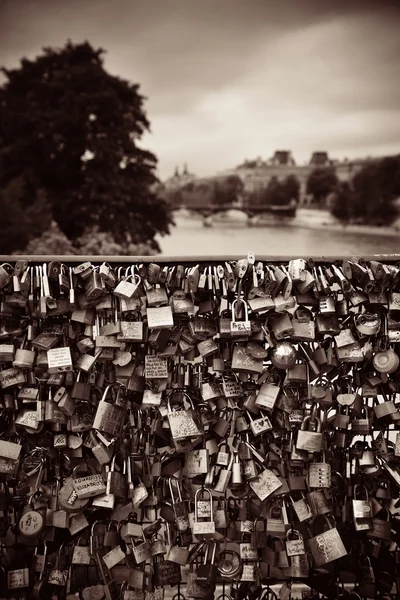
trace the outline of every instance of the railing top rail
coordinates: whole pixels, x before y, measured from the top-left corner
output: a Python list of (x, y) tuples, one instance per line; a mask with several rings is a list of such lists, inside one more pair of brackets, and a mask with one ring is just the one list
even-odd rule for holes
[[(18, 260), (28, 260), (32, 263), (42, 263), (56, 260), (65, 264), (70, 263), (74, 263), (91, 262), (96, 263), (100, 262), (115, 263), (161, 263), (165, 264), (212, 263), (220, 264), (222, 262), (236, 261), (245, 257), (240, 255), (198, 256), (166, 256), (162, 255), (140, 256), (88, 255), (0, 255), (0, 262), (15, 262)], [(274, 263), (284, 263), (297, 258), (311, 258), (317, 263), (322, 263), (346, 260), (351, 260), (354, 256), (361, 257), (358, 255), (340, 255), (310, 256), (299, 254), (291, 255), (256, 255), (256, 261), (260, 261)], [(374, 260), (380, 262), (391, 263), (400, 262), (400, 254), (378, 254), (376, 255), (362, 255), (362, 258), (368, 261)]]

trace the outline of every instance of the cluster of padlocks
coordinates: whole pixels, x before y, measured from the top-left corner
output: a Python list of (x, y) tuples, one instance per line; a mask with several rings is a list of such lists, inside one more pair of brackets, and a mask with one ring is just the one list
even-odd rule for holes
[(86, 600), (159, 600), (164, 598), (256, 600), (275, 597), (290, 599), (295, 582), (304, 584), (306, 598), (400, 598), (400, 432), (400, 405), (396, 401), (400, 388), (400, 267), (393, 262), (356, 259), (326, 262), (302, 259), (257, 262), (252, 254), (236, 261), (128, 264), (19, 261), (0, 265), (0, 598)]

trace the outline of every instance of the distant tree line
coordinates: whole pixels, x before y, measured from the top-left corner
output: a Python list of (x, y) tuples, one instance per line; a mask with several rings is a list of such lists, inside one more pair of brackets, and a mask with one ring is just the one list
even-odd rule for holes
[(311, 195), (317, 204), (324, 204), (328, 195), (332, 194), (332, 201), (330, 207), (331, 212), (336, 218), (345, 223), (359, 223), (375, 225), (389, 225), (400, 215), (395, 201), (400, 198), (400, 155), (370, 162), (356, 172), (349, 182), (340, 182), (333, 168), (318, 168), (311, 172), (307, 181), (306, 192)]
[(299, 201), (300, 185), (295, 175), (290, 175), (280, 182), (275, 176), (270, 181), (267, 186), (253, 192), (245, 192), (243, 180), (237, 175), (229, 175), (222, 178), (213, 178), (190, 182), (177, 189), (163, 191), (166, 198), (173, 208), (178, 208), (182, 206), (189, 208), (201, 207), (205, 205), (221, 206), (226, 205), (234, 205), (242, 201), (245, 206), (255, 206), (282, 205), (289, 204), (292, 199)]
[[(396, 200), (400, 199), (400, 155), (370, 162), (354, 174), (349, 182), (340, 182), (334, 167), (318, 167), (311, 171), (306, 181), (305, 192), (311, 199), (314, 206), (324, 207), (328, 206), (331, 212), (336, 218), (345, 223), (359, 223), (375, 225), (386, 225), (392, 223), (399, 215)], [(191, 182), (176, 190), (167, 192), (168, 202), (175, 208), (182, 206), (190, 208), (208, 205), (220, 206), (230, 204), (235, 205), (240, 199), (247, 207), (280, 206), (290, 204), (293, 200), (298, 202), (300, 198), (300, 183), (294, 174), (280, 180), (273, 176), (267, 184), (251, 192), (246, 192), (241, 178), (237, 175), (230, 175), (223, 178), (202, 180)]]
[(248, 202), (249, 206), (261, 207), (264, 206), (268, 207), (272, 205), (277, 206), (282, 206), (290, 204), (294, 200), (298, 203), (300, 192), (300, 184), (297, 178), (293, 175), (288, 175), (286, 178), (280, 181), (277, 177), (273, 176), (266, 186), (249, 193)]

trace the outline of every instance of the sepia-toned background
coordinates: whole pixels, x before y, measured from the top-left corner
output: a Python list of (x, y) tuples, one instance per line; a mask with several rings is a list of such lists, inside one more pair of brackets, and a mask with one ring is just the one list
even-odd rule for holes
[[(113, 196), (111, 181), (106, 194), (94, 185), (68, 190), (75, 173), (65, 180), (66, 197), (43, 176), (35, 185), (46, 194), (51, 207), (26, 225), (28, 233), (17, 238), (24, 224), (15, 216), (11, 252), (58, 253), (137, 253), (158, 252), (174, 255), (264, 254), (363, 254), (396, 252), (399, 231), (400, 161), (400, 86), (398, 82), (400, 6), (396, 1), (341, 1), (203, 0), (69, 0), (63, 3), (50, 0), (0, 0), (0, 64), (10, 70), (19, 70), (23, 56), (34, 62), (44, 48), (63, 49), (69, 39), (75, 47), (87, 42), (95, 49), (104, 48), (104, 71), (138, 86), (148, 122), (136, 144), (154, 155), (154, 174), (158, 178), (149, 185), (158, 203), (165, 202), (175, 225), (164, 226), (164, 216), (155, 217), (154, 205), (140, 204), (133, 174), (131, 195), (128, 188), (117, 209), (122, 222), (137, 212), (125, 229), (113, 227), (113, 205), (98, 220), (89, 218)], [(3, 100), (0, 139), (0, 191), (3, 195), (3, 212), (11, 212), (20, 201), (23, 213), (34, 202), (26, 191), (26, 159), (15, 151), (12, 167), (8, 164), (10, 136), (33, 136), (29, 124), (6, 131), (6, 123), (16, 122), (32, 108), (34, 119), (39, 97), (34, 90), (31, 105), (27, 99), (19, 113), (9, 114), (10, 99)], [(75, 205), (85, 202), (90, 193), (91, 209), (75, 217), (75, 224), (87, 223), (86, 238), (75, 232), (58, 206), (73, 197)], [(80, 159), (94, 179), (108, 167), (97, 160), (100, 153), (88, 144)], [(70, 156), (73, 148), (60, 136), (54, 152)], [(101, 132), (109, 152), (113, 127)], [(54, 106), (65, 112), (62, 96), (54, 95)], [(61, 121), (50, 124), (51, 135), (62, 130)], [(142, 217), (154, 227), (143, 235)], [(0, 86), (7, 87), (8, 73), (0, 74)], [(45, 120), (49, 105), (44, 103), (41, 118)], [(19, 92), (27, 98), (28, 81)], [(132, 245), (124, 239), (127, 232), (132, 232)], [(70, 80), (69, 67), (64, 65), (66, 78)], [(30, 153), (37, 154), (34, 142)]]

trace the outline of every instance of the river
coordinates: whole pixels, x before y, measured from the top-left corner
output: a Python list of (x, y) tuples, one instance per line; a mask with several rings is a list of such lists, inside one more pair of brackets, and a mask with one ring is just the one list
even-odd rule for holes
[(257, 256), (266, 255), (282, 256), (289, 255), (307, 256), (336, 255), (359, 256), (375, 254), (391, 254), (400, 252), (399, 237), (346, 231), (280, 224), (249, 227), (246, 223), (236, 222), (214, 223), (212, 227), (204, 227), (200, 219), (186, 218), (175, 218), (176, 226), (171, 229), (171, 235), (157, 238), (163, 254), (167, 256), (212, 256), (233, 255), (244, 258), (250, 250)]

